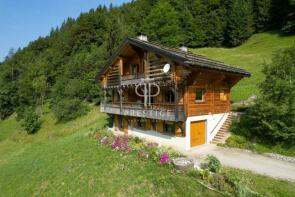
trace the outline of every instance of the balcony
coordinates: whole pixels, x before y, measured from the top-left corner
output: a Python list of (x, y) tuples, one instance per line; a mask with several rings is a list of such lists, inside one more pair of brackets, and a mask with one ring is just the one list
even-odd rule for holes
[(120, 103), (102, 103), (100, 108), (102, 112), (113, 114), (123, 115), (137, 117), (162, 120), (173, 121), (181, 121), (185, 120), (184, 110), (183, 109), (183, 105), (178, 105), (177, 108), (177, 113), (175, 108), (176, 108), (174, 104), (160, 103), (154, 103), (150, 106), (145, 108), (142, 103), (123, 102), (125, 103), (122, 103), (122, 110), (120, 107)]
[(121, 78), (121, 85), (127, 85), (136, 84), (140, 83), (142, 78), (144, 78), (144, 74), (134, 74), (130, 75), (123, 75)]

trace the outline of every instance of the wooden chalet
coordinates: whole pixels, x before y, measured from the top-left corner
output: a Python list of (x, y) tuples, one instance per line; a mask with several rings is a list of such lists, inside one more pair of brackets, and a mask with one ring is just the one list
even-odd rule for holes
[(240, 80), (244, 77), (249, 77), (250, 73), (242, 69), (235, 67), (188, 52), (185, 47), (177, 48), (172, 48), (148, 41), (146, 36), (142, 35), (137, 38), (126, 38), (114, 54), (108, 61), (98, 75), (101, 86), (104, 91), (104, 100), (101, 104), (101, 111), (109, 114), (113, 119), (113, 129), (117, 131), (122, 131), (126, 133), (133, 132), (143, 132), (147, 135), (173, 137), (181, 139), (186, 150), (198, 145), (212, 142), (212, 141), (226, 120), (229, 115), (230, 109), (230, 92), (232, 87)]

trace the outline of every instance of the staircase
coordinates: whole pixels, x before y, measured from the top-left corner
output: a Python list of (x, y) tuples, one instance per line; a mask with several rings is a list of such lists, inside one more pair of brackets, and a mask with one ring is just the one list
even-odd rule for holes
[(219, 130), (211, 142), (211, 143), (216, 144), (224, 142), (229, 135), (229, 131), (228, 131), (233, 119), (232, 113), (229, 113), (228, 117), (227, 118), (220, 129)]

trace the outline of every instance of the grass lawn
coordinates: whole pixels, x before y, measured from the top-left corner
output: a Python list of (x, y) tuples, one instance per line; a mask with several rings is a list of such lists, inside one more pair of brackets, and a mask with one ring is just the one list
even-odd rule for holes
[(254, 94), (259, 95), (258, 84), (262, 81), (264, 77), (261, 71), (264, 64), (271, 62), (272, 53), (282, 48), (290, 47), (291, 45), (295, 43), (295, 35), (291, 36), (283, 36), (278, 32), (268, 32), (264, 33), (260, 33), (253, 35), (250, 39), (240, 46), (233, 48), (203, 48), (191, 49), (191, 51), (200, 54), (204, 55), (210, 58), (218, 60), (248, 70), (253, 75), (249, 78), (242, 79), (232, 90), (232, 95), (231, 100), (236, 101), (243, 100)]
[(245, 149), (251, 150), (258, 153), (274, 153), (288, 156), (292, 156), (295, 157), (295, 146), (289, 146), (287, 147), (283, 145), (277, 144), (279, 145), (274, 145), (262, 143), (259, 142), (253, 143), (249, 140), (247, 139), (243, 136), (235, 134), (231, 134), (231, 136), (226, 140), (225, 144), (221, 144), (221, 146), (227, 147), (231, 147)]
[[(52, 114), (49, 112), (43, 117), (44, 121), (41, 130), (37, 133), (33, 135), (26, 135), (13, 117), (4, 121), (0, 122), (0, 194), (4, 196), (108, 196), (218, 196), (221, 195), (208, 189), (203, 186), (193, 177), (188, 174), (181, 173), (177, 173), (170, 167), (164, 167), (157, 164), (151, 160), (144, 161), (139, 159), (136, 154), (123, 155), (119, 152), (111, 150), (111, 148), (97, 144), (94, 139), (89, 137), (87, 133), (92, 130), (101, 129), (106, 122), (106, 116), (98, 111), (98, 107), (92, 107), (90, 112), (86, 115), (68, 123), (56, 124)], [(246, 178), (254, 181), (247, 183), (252, 190), (275, 196), (279, 196), (284, 191), (294, 194), (295, 183), (280, 181), (267, 177), (252, 174), (245, 171), (235, 170)], [(256, 187), (254, 183), (259, 180), (260, 187)], [(261, 184), (265, 181), (268, 184)]]
[(98, 107), (94, 107), (87, 115), (70, 122), (56, 125), (53, 117), (51, 113), (47, 113), (43, 118), (44, 122), (40, 131), (34, 135), (26, 135), (15, 120), (11, 118), (0, 123), (0, 196), (101, 196), (219, 196), (219, 194), (209, 190), (187, 175), (178, 173), (171, 173), (171, 167), (162, 167), (151, 161), (147, 161), (139, 160), (136, 155), (121, 156), (120, 152), (113, 151), (108, 147), (98, 146), (95, 141), (86, 134), (93, 128), (97, 129), (102, 127), (106, 121), (106, 116), (98, 111)]
[(295, 194), (295, 183), (282, 180), (277, 180), (266, 176), (255, 174), (249, 171), (245, 170), (241, 170), (232, 168), (227, 168), (227, 167), (222, 169), (223, 172), (228, 173), (234, 174), (239, 177), (243, 177), (243, 181), (245, 186), (246, 186), (252, 190), (257, 192), (262, 196), (266, 196), (273, 197), (271, 196), (289, 197), (293, 197)]

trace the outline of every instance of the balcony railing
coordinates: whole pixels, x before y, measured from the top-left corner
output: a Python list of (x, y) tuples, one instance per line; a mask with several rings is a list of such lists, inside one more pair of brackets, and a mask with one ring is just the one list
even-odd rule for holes
[(102, 103), (101, 106), (101, 111), (104, 112), (114, 114), (130, 116), (148, 118), (152, 119), (156, 119), (172, 121), (181, 121), (185, 120), (184, 110), (183, 109), (183, 105), (178, 105), (176, 108), (175, 104), (165, 103), (154, 103), (150, 106), (146, 107), (144, 107), (143, 103), (129, 102), (123, 102), (122, 105), (122, 110), (120, 107), (120, 103)]
[(144, 74), (142, 73), (138, 74), (134, 74), (126, 75), (122, 75), (121, 80), (121, 85), (137, 84), (139, 83), (142, 78), (144, 78)]

